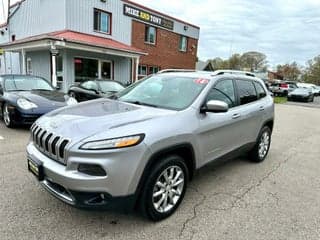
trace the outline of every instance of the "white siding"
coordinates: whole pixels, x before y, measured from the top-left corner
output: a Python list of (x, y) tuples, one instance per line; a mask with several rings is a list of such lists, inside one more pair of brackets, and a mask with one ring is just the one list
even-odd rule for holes
[[(66, 4), (67, 8), (66, 14), (67, 18), (67, 29), (86, 33), (113, 39), (114, 40), (122, 42), (128, 45), (131, 45), (131, 27), (132, 29), (131, 19), (123, 16), (123, 2), (119, 0), (109, 0), (104, 3), (99, 0), (67, 0)], [(101, 34), (94, 31), (93, 25), (94, 13), (94, 8), (100, 9), (112, 13), (112, 35)]]
[(18, 9), (10, 19), (10, 30), (10, 37), (15, 34), (17, 40), (31, 36), (62, 30), (66, 28), (65, 2), (66, 0), (27, 0), (23, 2)]
[(51, 74), (50, 59), (50, 55), (49, 51), (35, 51), (31, 52), (27, 52), (26, 54), (26, 58), (30, 58), (31, 59), (32, 71), (32, 75), (39, 76), (44, 78), (49, 81), (51, 80)]

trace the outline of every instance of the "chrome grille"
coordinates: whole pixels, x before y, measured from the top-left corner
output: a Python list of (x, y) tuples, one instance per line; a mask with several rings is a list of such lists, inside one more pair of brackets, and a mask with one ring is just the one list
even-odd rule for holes
[(35, 124), (31, 126), (31, 137), (35, 146), (36, 146), (39, 151), (40, 151), (48, 157), (56, 161), (65, 165), (66, 165), (66, 149), (70, 142), (69, 140), (52, 132), (48, 131), (45, 129)]

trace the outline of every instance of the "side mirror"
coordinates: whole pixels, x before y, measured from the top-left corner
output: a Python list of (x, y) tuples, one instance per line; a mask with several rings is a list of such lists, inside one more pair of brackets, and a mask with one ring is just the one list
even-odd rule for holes
[(211, 100), (207, 102), (205, 106), (201, 108), (201, 113), (211, 112), (214, 113), (220, 113), (227, 112), (229, 109), (228, 104), (222, 101), (216, 100)]

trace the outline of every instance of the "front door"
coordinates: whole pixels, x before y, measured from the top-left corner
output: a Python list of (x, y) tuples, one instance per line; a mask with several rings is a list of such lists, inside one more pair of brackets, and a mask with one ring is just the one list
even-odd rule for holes
[(201, 165), (203, 165), (238, 148), (241, 141), (243, 129), (238, 125), (241, 121), (240, 108), (237, 102), (234, 80), (230, 79), (223, 79), (216, 83), (209, 93), (205, 101), (214, 100), (218, 100), (226, 102), (228, 104), (229, 108), (228, 112), (222, 113), (207, 113), (201, 116), (199, 131), (197, 134), (199, 146), (200, 147), (203, 161)]
[(108, 61), (101, 61), (100, 75), (101, 77), (99, 78), (109, 80), (113, 79), (112, 66), (112, 62)]

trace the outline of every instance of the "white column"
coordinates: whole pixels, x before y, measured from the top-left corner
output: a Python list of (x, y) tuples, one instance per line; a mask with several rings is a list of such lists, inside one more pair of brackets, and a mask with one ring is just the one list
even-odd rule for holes
[(138, 71), (140, 58), (138, 56), (136, 59), (136, 67), (135, 71), (136, 71), (135, 81), (138, 81)]
[(134, 68), (135, 64), (135, 58), (132, 58), (131, 61), (131, 80), (130, 78), (131, 83), (133, 83), (135, 79), (134, 80), (135, 70), (135, 66)]
[(58, 55), (58, 51), (55, 46), (51, 46), (51, 61), (52, 75), (51, 79), (52, 77), (52, 85), (55, 87), (57, 87), (57, 82), (56, 65), (56, 56)]
[(27, 74), (26, 71), (26, 61), (25, 50), (23, 49), (21, 50), (22, 64), (22, 74)]

